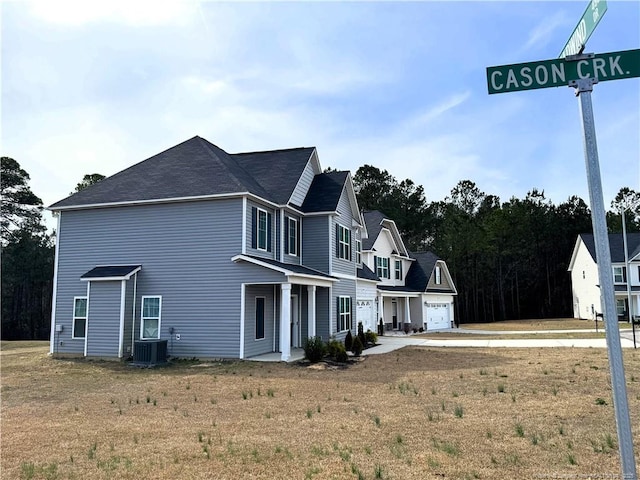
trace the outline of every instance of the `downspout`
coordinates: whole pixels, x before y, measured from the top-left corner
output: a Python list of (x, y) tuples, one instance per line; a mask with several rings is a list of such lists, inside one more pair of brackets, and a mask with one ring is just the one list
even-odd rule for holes
[(134, 275), (133, 303), (132, 308), (132, 321), (131, 344), (131, 356), (133, 357), (134, 353), (135, 337), (135, 328), (136, 306), (137, 282), (137, 271)]
[(118, 352), (118, 358), (122, 359), (124, 350), (124, 332), (125, 318), (126, 296), (126, 280), (121, 280), (121, 299), (120, 316), (119, 329)]

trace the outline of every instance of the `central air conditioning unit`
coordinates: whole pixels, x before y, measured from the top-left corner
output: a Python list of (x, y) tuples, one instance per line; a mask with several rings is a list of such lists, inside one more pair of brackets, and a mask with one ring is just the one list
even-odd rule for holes
[(163, 364), (167, 362), (167, 340), (147, 340), (143, 341), (136, 341), (134, 344), (134, 351), (133, 360), (135, 364), (145, 365), (150, 366), (159, 364)]

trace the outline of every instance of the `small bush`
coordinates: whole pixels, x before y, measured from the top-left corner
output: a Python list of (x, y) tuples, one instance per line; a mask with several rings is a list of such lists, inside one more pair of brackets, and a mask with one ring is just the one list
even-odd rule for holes
[(364, 333), (363, 326), (362, 322), (358, 322), (357, 331), (358, 332), (357, 335), (361, 342), (363, 346), (363, 348), (366, 344), (366, 338)]
[(352, 352), (353, 352), (355, 356), (360, 356), (363, 350), (363, 345), (361, 341), (359, 336), (356, 336), (354, 340), (353, 339)]
[(334, 339), (329, 341), (327, 345), (327, 352), (329, 356), (335, 359), (341, 352), (346, 352), (345, 346), (340, 342)]
[(349, 330), (346, 335), (345, 337), (344, 344), (346, 351), (352, 351), (353, 345), (353, 337), (350, 330)]
[(338, 352), (338, 353), (335, 357), (336, 362), (343, 363), (347, 363), (348, 359), (348, 356), (346, 350), (343, 349), (342, 351)]
[(376, 333), (370, 330), (368, 330), (365, 334), (366, 343), (374, 345), (377, 344), (378, 336)]
[(311, 337), (305, 340), (303, 347), (305, 356), (311, 363), (315, 363), (320, 361), (324, 356), (326, 352), (326, 347), (324, 343), (321, 338), (316, 336), (317, 337)]

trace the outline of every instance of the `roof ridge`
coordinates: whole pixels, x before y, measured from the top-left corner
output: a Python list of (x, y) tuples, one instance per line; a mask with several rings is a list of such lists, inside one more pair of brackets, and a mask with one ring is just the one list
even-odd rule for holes
[(245, 152), (229, 153), (230, 156), (251, 155), (266, 153), (271, 153), (286, 152), (300, 150), (310, 149), (314, 149), (317, 147), (290, 147), (292, 148), (287, 148), (271, 150), (264, 150)]

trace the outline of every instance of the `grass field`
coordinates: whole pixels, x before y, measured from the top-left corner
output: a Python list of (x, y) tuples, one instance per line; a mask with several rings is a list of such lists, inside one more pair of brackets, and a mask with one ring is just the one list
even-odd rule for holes
[[(549, 319), (538, 319), (512, 320), (496, 322), (482, 323), (467, 323), (460, 325), (461, 328), (473, 330), (507, 331), (553, 330), (590, 329), (595, 329), (595, 321), (591, 320), (584, 320), (569, 318), (565, 318), (555, 319), (551, 318)], [(618, 322), (620, 328), (630, 328), (629, 322)], [(603, 327), (603, 322), (599, 320), (598, 325), (599, 329)]]
[[(294, 364), (239, 362), (210, 363), (180, 362), (167, 368), (139, 369), (118, 363), (50, 359), (46, 347), (4, 348), (1, 357), (1, 479), (141, 479), (213, 478), (218, 479), (498, 479), (559, 478), (588, 478), (619, 478), (619, 460), (605, 349), (445, 349), (407, 348), (385, 355), (371, 356), (345, 369), (323, 369)], [(636, 455), (640, 444), (640, 356), (635, 350), (624, 351)]]

